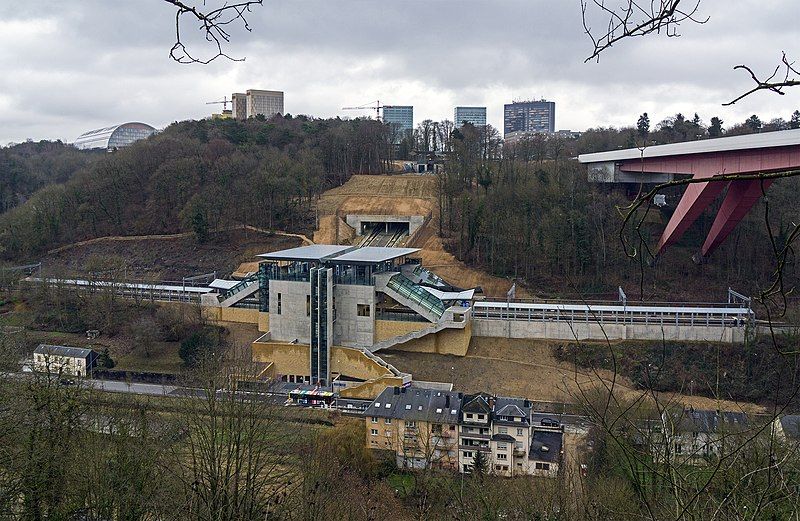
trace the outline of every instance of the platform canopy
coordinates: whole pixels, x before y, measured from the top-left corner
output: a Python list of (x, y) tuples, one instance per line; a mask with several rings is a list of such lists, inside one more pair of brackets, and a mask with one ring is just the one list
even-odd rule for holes
[(374, 247), (368, 246), (369, 247), (356, 248), (325, 260), (337, 264), (377, 264), (412, 254), (421, 251), (417, 248)]
[(282, 261), (303, 261), (307, 262), (316, 261), (320, 261), (329, 257), (337, 255), (354, 248), (353, 246), (315, 244), (317, 245), (312, 245), (299, 247), (257, 255), (265, 260)]

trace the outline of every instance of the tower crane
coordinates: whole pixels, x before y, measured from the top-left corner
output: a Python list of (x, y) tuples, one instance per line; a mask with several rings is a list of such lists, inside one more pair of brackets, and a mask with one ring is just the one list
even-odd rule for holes
[(357, 110), (374, 109), (376, 113), (376, 118), (379, 122), (382, 120), (381, 115), (381, 109), (394, 107), (390, 105), (381, 105), (379, 100), (377, 100), (368, 104), (359, 106), (351, 107), (343, 107), (342, 110)]
[(224, 95), (223, 100), (208, 102), (205, 104), (223, 104), (223, 110), (226, 111), (227, 109), (227, 104), (232, 104), (234, 100), (228, 100), (226, 95), (225, 97)]

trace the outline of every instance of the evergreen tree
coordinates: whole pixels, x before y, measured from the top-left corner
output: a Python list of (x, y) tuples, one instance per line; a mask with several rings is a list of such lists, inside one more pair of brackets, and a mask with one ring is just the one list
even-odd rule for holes
[(711, 117), (711, 124), (708, 129), (709, 136), (713, 138), (721, 136), (723, 132), (723, 128), (722, 126), (724, 122), (718, 117)]
[(116, 365), (114, 360), (110, 355), (108, 348), (104, 348), (98, 358), (97, 362), (99, 367), (107, 369), (112, 369)]
[(800, 128), (800, 110), (795, 110), (792, 115), (790, 119), (789, 125), (791, 129), (795, 129)]
[(486, 474), (488, 469), (488, 462), (486, 456), (483, 451), (477, 449), (473, 462), (472, 469), (472, 473), (477, 476), (482, 476)]
[(759, 117), (754, 114), (748, 118), (744, 123), (750, 128), (752, 132), (760, 132), (763, 126), (761, 121)]
[(648, 135), (650, 128), (650, 120), (648, 115), (645, 111), (639, 118), (637, 122), (637, 129), (640, 136), (644, 138)]

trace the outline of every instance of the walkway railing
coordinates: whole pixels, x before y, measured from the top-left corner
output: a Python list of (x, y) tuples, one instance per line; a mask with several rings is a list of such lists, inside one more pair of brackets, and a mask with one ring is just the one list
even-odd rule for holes
[(497, 302), (479, 301), (473, 305), (473, 318), (488, 320), (506, 320), (530, 322), (558, 322), (581, 323), (620, 324), (694, 326), (742, 327), (754, 319), (753, 311), (746, 307), (737, 307), (733, 304), (709, 305), (705, 304), (663, 305), (641, 305), (574, 303), (549, 303)]
[(431, 312), (440, 318), (446, 309), (444, 303), (430, 293), (414, 283), (403, 275), (399, 273), (390, 278), (386, 286), (425, 309)]

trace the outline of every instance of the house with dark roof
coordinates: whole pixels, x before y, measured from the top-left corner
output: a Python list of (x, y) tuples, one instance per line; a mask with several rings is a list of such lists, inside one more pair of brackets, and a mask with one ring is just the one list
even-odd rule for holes
[(35, 348), (33, 355), (33, 365), (34, 371), (48, 373), (85, 377), (94, 365), (98, 355), (96, 352), (90, 349), (55, 345), (41, 344)]
[(664, 412), (662, 419), (665, 431), (663, 437), (668, 445), (665, 453), (667, 457), (675, 460), (692, 463), (701, 463), (711, 458), (725, 454), (727, 446), (736, 446), (737, 438), (744, 432), (750, 428), (749, 419), (745, 413), (710, 410), (700, 410), (691, 408)]
[(398, 466), (406, 468), (451, 468), (467, 474), (473, 470), (476, 456), (480, 452), (484, 454), (488, 473), (509, 477), (525, 475), (554, 476), (558, 474), (562, 460), (563, 428), (559, 426), (534, 426), (532, 420), (532, 402), (519, 398), (494, 396), (486, 393), (468, 394), (439, 390), (395, 387), (386, 389), (365, 411), (367, 434), (366, 447), (394, 452)]
[(398, 467), (416, 469), (431, 468), (456, 469), (458, 465), (458, 434), (457, 429), (462, 401), (462, 393), (441, 390), (410, 387), (388, 387), (376, 398), (364, 412), (366, 424), (366, 447), (373, 449), (394, 452)]

